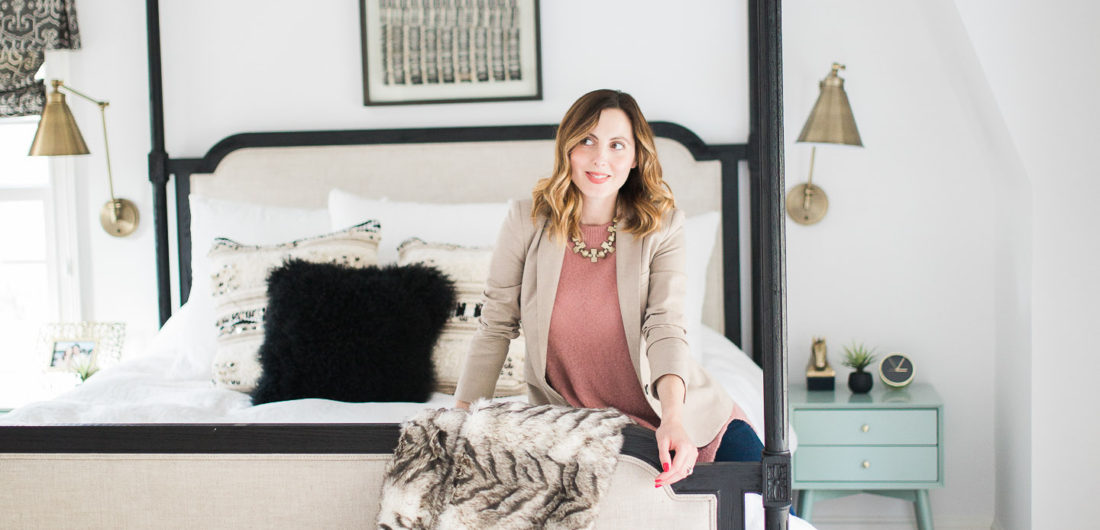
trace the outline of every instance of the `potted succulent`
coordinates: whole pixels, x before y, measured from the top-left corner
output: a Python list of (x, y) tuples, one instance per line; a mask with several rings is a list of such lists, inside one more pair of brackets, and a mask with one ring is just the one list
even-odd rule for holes
[(864, 370), (868, 366), (875, 360), (874, 348), (868, 349), (861, 343), (854, 343), (850, 346), (845, 346), (845, 354), (842, 364), (854, 369), (856, 371), (849, 374), (848, 385), (852, 392), (859, 394), (869, 392), (873, 385), (873, 380), (872, 375)]

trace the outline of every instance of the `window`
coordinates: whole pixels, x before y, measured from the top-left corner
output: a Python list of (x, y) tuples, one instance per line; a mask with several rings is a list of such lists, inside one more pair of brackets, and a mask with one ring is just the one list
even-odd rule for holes
[(58, 266), (65, 261), (60, 259), (55, 208), (57, 193), (51, 177), (51, 160), (44, 157), (31, 157), (27, 154), (37, 126), (37, 116), (0, 119), (0, 409), (9, 408), (43, 396), (45, 380), (41, 375), (43, 366), (37, 342), (38, 332), (43, 323), (78, 316), (62, 309), (62, 286), (74, 283), (63, 279), (73, 276), (71, 268)]
[[(47, 399), (73, 385), (67, 374), (43, 374), (47, 360), (38, 343), (39, 330), (45, 322), (82, 320), (77, 243), (77, 221), (74, 164), (70, 157), (29, 157), (28, 152), (38, 125), (39, 116), (0, 118), (0, 412), (34, 400)], [(36, 79), (66, 78), (69, 71), (69, 50), (48, 50), (45, 62), (36, 75)]]

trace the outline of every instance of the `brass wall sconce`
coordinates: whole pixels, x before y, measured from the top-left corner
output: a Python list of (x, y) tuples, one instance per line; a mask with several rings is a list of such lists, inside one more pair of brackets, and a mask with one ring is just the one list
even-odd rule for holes
[[(858, 146), (862, 147), (862, 143), (843, 84), (845, 79), (838, 77), (839, 70), (846, 69), (844, 65), (833, 63), (831, 72), (819, 84), (820, 94), (797, 140), (800, 143), (826, 143)], [(811, 153), (810, 169), (808, 180), (791, 188), (786, 197), (786, 209), (792, 220), (800, 224), (809, 225), (819, 222), (824, 216), (828, 208), (828, 199), (824, 191), (812, 182), (816, 148), (814, 144)]]
[(69, 87), (60, 80), (52, 80), (53, 91), (49, 93), (29, 154), (31, 156), (56, 156), (89, 154), (88, 149), (63, 94), (62, 89), (98, 105), (101, 113), (110, 198), (100, 211), (100, 222), (106, 232), (114, 237), (124, 237), (133, 233), (138, 224), (138, 212), (134, 203), (126, 199), (116, 198), (114, 194), (105, 111), (110, 102), (99, 101)]

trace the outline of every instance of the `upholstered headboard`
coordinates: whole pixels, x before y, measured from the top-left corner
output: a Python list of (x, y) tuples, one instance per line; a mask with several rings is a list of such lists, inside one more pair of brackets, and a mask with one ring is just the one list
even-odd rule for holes
[[(498, 202), (529, 197), (535, 181), (548, 175), (553, 165), (554, 126), (493, 127), (400, 130), (255, 133), (232, 136), (219, 143), (202, 159), (172, 160), (176, 183), (177, 231), (181, 301), (185, 301), (191, 284), (190, 258), (191, 252), (190, 223), (187, 198), (190, 192), (216, 198), (270, 205), (324, 208), (330, 190), (337, 188), (367, 197), (428, 203)], [(704, 323), (742, 344), (741, 289), (741, 256), (739, 240), (738, 165), (747, 151), (742, 145), (708, 146), (684, 127), (668, 123), (654, 123), (659, 159), (678, 206), (690, 216), (720, 210), (724, 218), (709, 268), (704, 306)]]

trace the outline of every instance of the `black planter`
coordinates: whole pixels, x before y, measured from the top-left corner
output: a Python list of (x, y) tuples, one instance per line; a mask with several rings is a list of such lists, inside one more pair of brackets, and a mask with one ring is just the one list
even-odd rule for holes
[(872, 375), (867, 372), (853, 372), (849, 374), (848, 385), (851, 391), (858, 394), (866, 393), (870, 391), (873, 385)]

